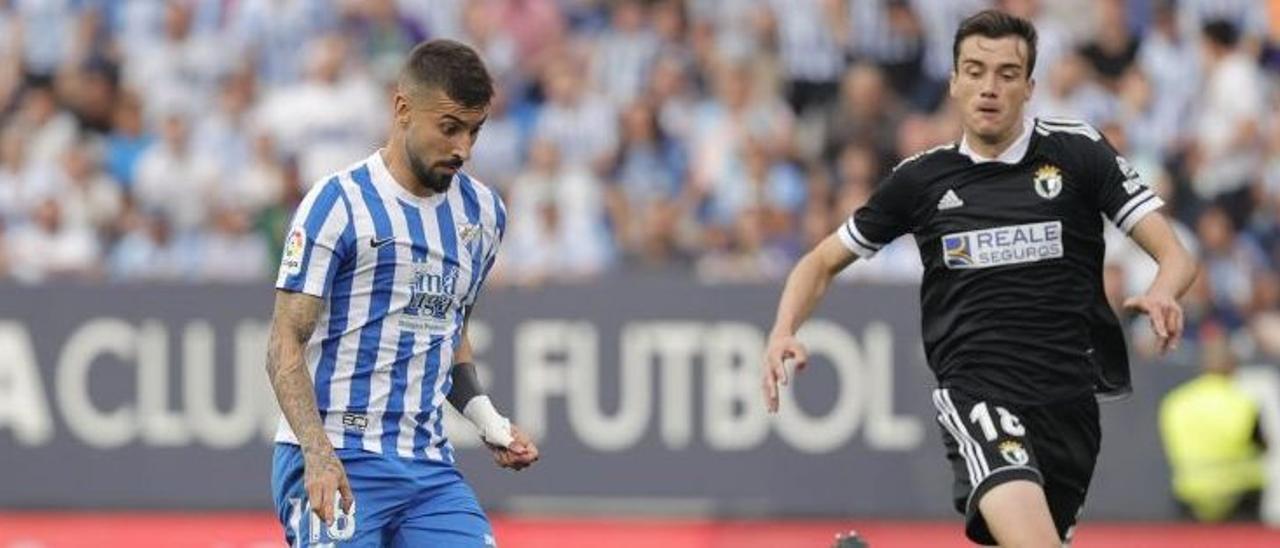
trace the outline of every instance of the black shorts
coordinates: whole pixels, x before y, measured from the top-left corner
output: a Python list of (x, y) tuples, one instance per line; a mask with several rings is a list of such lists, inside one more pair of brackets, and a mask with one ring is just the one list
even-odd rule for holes
[(1040, 484), (1045, 492), (1052, 517), (1060, 538), (1068, 542), (1084, 501), (1093, 472), (1101, 440), (1098, 406), (1092, 395), (1067, 402), (1035, 406), (1005, 404), (981, 399), (953, 389), (936, 389), (933, 395), (947, 455), (955, 473), (954, 500), (956, 509), (966, 516), (966, 536), (979, 544), (992, 545), (996, 543), (978, 509), (978, 500), (995, 485), (1014, 480), (1029, 480)]

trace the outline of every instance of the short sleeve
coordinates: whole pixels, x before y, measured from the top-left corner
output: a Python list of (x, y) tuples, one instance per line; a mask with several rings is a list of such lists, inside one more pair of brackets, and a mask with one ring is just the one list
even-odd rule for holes
[(1136, 171), (1123, 156), (1119, 155), (1103, 137), (1096, 141), (1088, 141), (1084, 160), (1088, 168), (1088, 176), (1094, 183), (1093, 189), (1097, 207), (1124, 233), (1129, 233), (1143, 217), (1157, 210), (1165, 204), (1141, 179)]
[(337, 177), (322, 185), (316, 185), (307, 195), (297, 209), (285, 240), (283, 254), (276, 284), (277, 289), (301, 292), (319, 297), (327, 296), (338, 266), (353, 252), (354, 231), (351, 225), (349, 206)]
[(881, 182), (866, 204), (857, 210), (837, 231), (840, 240), (849, 249), (860, 257), (869, 258), (873, 256), (885, 245), (909, 231), (914, 197), (912, 186), (904, 173), (905, 169), (900, 166)]

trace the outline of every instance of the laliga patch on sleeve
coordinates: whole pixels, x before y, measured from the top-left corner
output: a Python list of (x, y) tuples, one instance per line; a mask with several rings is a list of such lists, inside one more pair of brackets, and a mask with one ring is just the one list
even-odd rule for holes
[(297, 226), (292, 229), (285, 242), (281, 268), (289, 275), (298, 275), (301, 271), (306, 239), (306, 234), (303, 226)]

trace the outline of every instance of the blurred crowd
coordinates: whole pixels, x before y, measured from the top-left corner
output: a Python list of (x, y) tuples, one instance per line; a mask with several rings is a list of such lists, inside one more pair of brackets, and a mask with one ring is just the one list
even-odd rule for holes
[[(1167, 202), (1182, 237), (1202, 260), (1203, 273), (1187, 300), (1190, 338), (1204, 325), (1225, 326), (1245, 353), (1280, 356), (1280, 100), (1273, 81), (1280, 66), (1280, 0), (66, 0), (0, 0), (0, 278), (28, 283), (56, 280), (266, 283), (274, 276), (286, 223), (299, 199), (314, 181), (369, 154), (385, 138), (394, 75), (404, 54), (420, 40), (445, 36), (472, 44), (485, 58), (500, 88), (468, 170), (505, 194), (512, 220), (494, 283), (529, 285), (570, 282), (621, 271), (678, 270), (710, 282), (779, 281), (797, 258), (865, 201), (880, 179), (903, 157), (959, 137), (958, 119), (946, 99), (954, 30), (965, 15), (994, 6), (1035, 21), (1041, 38), (1031, 114), (1084, 119), (1102, 130)], [(1112, 233), (1106, 278), (1113, 301), (1145, 289), (1155, 265), (1117, 233)], [(851, 267), (847, 279), (914, 283), (921, 269), (913, 241), (904, 237), (871, 261)]]

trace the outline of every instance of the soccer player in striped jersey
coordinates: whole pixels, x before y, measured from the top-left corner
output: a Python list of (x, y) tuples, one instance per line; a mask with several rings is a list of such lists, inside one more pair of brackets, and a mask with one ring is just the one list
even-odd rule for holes
[(495, 546), (491, 528), (474, 495), (454, 465), (454, 453), (441, 424), (446, 400), (474, 423), (500, 466), (520, 470), (538, 460), (538, 450), (529, 438), (498, 412), (477, 381), (466, 325), (506, 227), (506, 210), (497, 193), (461, 171), (488, 113), (494, 84), (476, 52), (457, 42), (438, 40), (416, 46), (402, 69), (393, 101), (393, 124), (387, 144), (367, 158), (317, 183), (302, 201), (291, 223), (279, 272), (267, 363), (270, 379), (283, 414), (273, 461), (272, 486), (276, 509), (291, 546)]
[(1182, 313), (1177, 301), (1193, 280), (1196, 266), (1158, 210), (1162, 202), (1094, 128), (1076, 121), (1023, 118), (1023, 109), (1034, 87), (1036, 32), (1028, 21), (996, 11), (983, 11), (963, 21), (954, 38), (950, 95), (962, 114), (962, 139), (904, 160), (850, 219), (796, 264), (784, 289), (765, 359), (763, 389), (770, 411), (778, 409), (778, 382), (787, 382), (786, 360), (802, 368), (807, 354), (794, 335), (837, 273), (859, 258), (869, 258), (890, 241), (906, 233), (914, 234), (925, 270), (921, 286), (922, 331), (928, 362), (939, 384), (933, 395), (943, 442), (954, 473), (953, 503), (966, 518), (966, 535), (978, 544), (1014, 547), (1058, 547), (1069, 541), (1091, 479), (1101, 440), (1096, 395), (1119, 395), (1129, 390), (1127, 357), (1119, 322), (1106, 303), (1102, 285), (1103, 217), (1122, 229), (1156, 260), (1160, 270), (1148, 291), (1125, 302), (1131, 311), (1148, 314), (1163, 351), (1176, 344), (1182, 329)]

